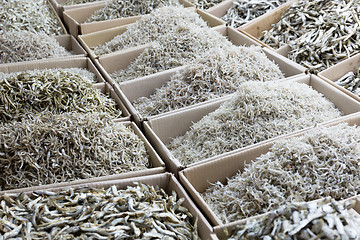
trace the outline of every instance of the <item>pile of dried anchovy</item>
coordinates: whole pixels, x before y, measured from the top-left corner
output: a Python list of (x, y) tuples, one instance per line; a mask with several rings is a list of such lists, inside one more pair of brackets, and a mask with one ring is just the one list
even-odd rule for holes
[(234, 0), (232, 7), (228, 9), (227, 13), (221, 18), (229, 25), (235, 28), (237, 28), (246, 23), (252, 20), (281, 5), (288, 0)]
[(59, 21), (56, 17), (49, 4), (46, 0), (33, 0), (29, 1), (25, 0), (2, 0), (0, 3), (0, 33), (3, 33), (11, 29), (14, 29), (18, 31), (29, 31), (35, 33), (43, 33), (49, 35), (57, 35), (64, 34), (64, 32)]
[(8, 31), (0, 34), (0, 63), (8, 63), (26, 61), (48, 58), (54, 58), (66, 56), (72, 55), (64, 47), (60, 46), (58, 41), (51, 37), (45, 34), (37, 34), (26, 31)]
[(359, 67), (353, 72), (349, 72), (337, 80), (335, 83), (336, 84), (343, 87), (356, 95), (360, 96), (360, 69)]
[(13, 122), (0, 125), (0, 166), (2, 170), (0, 174), (0, 190), (34, 186), (110, 175), (149, 168), (149, 156), (145, 147), (145, 143), (134, 132), (131, 128), (119, 123), (115, 123), (108, 115), (96, 113), (89, 114), (77, 113), (69, 113), (54, 115), (45, 113), (19, 122)]
[(271, 46), (276, 47), (287, 44), (291, 47), (288, 57), (292, 60), (309, 68), (312, 73), (317, 73), (357, 53), (360, 49), (360, 22), (358, 13), (360, 12), (360, 5), (357, 0), (316, 0), (299, 1), (282, 14), (282, 18), (270, 31), (266, 32), (262, 40)]
[(36, 191), (30, 195), (22, 194), (5, 194), (0, 197), (1, 204), (0, 215), (0, 235), (5, 239), (15, 238), (28, 239), (149, 239), (182, 239), (199, 239), (196, 223), (193, 225), (189, 222), (194, 218), (187, 208), (182, 205), (184, 198), (179, 198), (174, 190), (170, 196), (157, 186), (153, 186), (137, 183), (134, 187), (128, 186), (122, 190), (114, 186), (105, 189), (96, 189), (87, 187), (77, 188), (66, 188), (57, 192), (43, 191)]
[(121, 0), (113, 0), (107, 3), (105, 7), (95, 11), (85, 22), (86, 23), (97, 21), (103, 21), (107, 20), (133, 16), (149, 14), (156, 8), (164, 6), (173, 5), (179, 5), (179, 0), (129, 0), (125, 1)]
[(237, 220), (272, 210), (288, 202), (301, 201), (309, 201), (329, 196), (337, 200), (345, 199), (360, 193), (360, 168), (358, 159), (360, 155), (360, 128), (356, 126), (349, 126), (345, 123), (331, 127), (318, 127), (309, 131), (302, 136), (278, 141), (271, 147), (268, 153), (262, 155), (249, 164), (245, 165), (244, 170), (229, 179), (226, 186), (219, 182), (208, 188), (203, 194), (205, 200), (216, 214), (225, 222)]
[(276, 210), (272, 211), (265, 216), (258, 219), (248, 220), (243, 226), (238, 226), (236, 230), (229, 240), (250, 239), (286, 239), (290, 240), (327, 239), (331, 240), (342, 239), (360, 239), (360, 222), (359, 217), (354, 215), (349, 210), (353, 208), (356, 202), (355, 200), (349, 200), (343, 203), (336, 202), (332, 199), (327, 199), (320, 202), (298, 203), (289, 203), (280, 207)]
[(158, 8), (151, 12), (151, 14), (143, 16), (142, 18), (129, 26), (125, 32), (115, 37), (111, 40), (102, 45), (96, 46), (93, 50), (96, 55), (101, 55), (113, 52), (127, 48), (142, 45), (157, 40), (165, 34), (172, 35), (181, 36), (182, 32), (187, 29), (189, 24), (201, 27), (207, 27), (206, 22), (200, 18), (200, 16), (193, 10), (185, 8), (181, 6), (169, 6)]
[(190, 2), (191, 2), (197, 7), (201, 9), (206, 10), (217, 5), (218, 4), (224, 1), (225, 0), (190, 0)]
[(240, 47), (232, 46), (226, 49), (214, 48), (210, 51), (207, 51), (192, 64), (187, 66), (186, 70), (178, 72), (172, 76), (170, 81), (160, 88), (156, 89), (154, 93), (148, 97), (141, 97), (135, 100), (133, 104), (140, 113), (145, 116), (150, 116), (202, 102), (229, 94), (234, 93), (242, 83), (250, 80), (267, 81), (280, 79), (284, 77), (277, 65), (268, 59), (259, 47)]
[(237, 149), (269, 139), (284, 134), (312, 126), (317, 123), (336, 118), (341, 115), (340, 111), (336, 109), (333, 103), (307, 85), (294, 82), (289, 83), (283, 82), (258, 82), (253, 81), (243, 83), (236, 94), (229, 100), (224, 103), (216, 110), (203, 117), (200, 121), (192, 125), (190, 129), (185, 134), (174, 139), (167, 146), (173, 154), (184, 166), (207, 158)]
[[(94, 74), (85, 69), (81, 70), (74, 69), (45, 69), (43, 70), (30, 70), (23, 72), (18, 72), (0, 75), (0, 89), (1, 93), (0, 100), (0, 118), (2, 122), (18, 121), (30, 115), (46, 111), (53, 113), (76, 112), (86, 113), (87, 112), (104, 112), (109, 114), (114, 117), (119, 117), (122, 113), (113, 99), (105, 95), (98, 89), (93, 86), (94, 81), (89, 80), (95, 78)], [(80, 74), (85, 72), (85, 75)], [(87, 76), (91, 76), (90, 79)]]
[(93, 2), (102, 1), (104, 0), (66, 0), (64, 3), (64, 5), (74, 5), (79, 4)]

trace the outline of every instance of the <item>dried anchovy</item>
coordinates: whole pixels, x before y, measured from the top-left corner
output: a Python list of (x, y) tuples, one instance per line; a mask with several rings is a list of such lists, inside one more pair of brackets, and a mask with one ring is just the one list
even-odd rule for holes
[(199, 239), (196, 222), (193, 226), (190, 222), (193, 217), (187, 208), (182, 205), (184, 198), (179, 198), (174, 190), (170, 196), (161, 188), (138, 183), (134, 187), (128, 186), (122, 190), (113, 185), (106, 189), (98, 189), (86, 187), (80, 188), (66, 188), (58, 192), (42, 191), (36, 191), (29, 196), (23, 193), (17, 194), (5, 194), (0, 197), (1, 206), (0, 211), (0, 239), (8, 239), (17, 237), (21, 239), (163, 239), (195, 239)]
[(353, 72), (349, 72), (336, 81), (335, 80), (335, 84), (336, 84), (343, 87), (356, 95), (360, 96), (360, 69), (359, 67)]
[(203, 55), (195, 60), (193, 64), (187, 66), (186, 70), (177, 73), (172, 76), (170, 81), (163, 86), (157, 89), (153, 94), (148, 97), (140, 97), (133, 102), (134, 107), (144, 116), (150, 116), (202, 102), (229, 94), (236, 92), (242, 83), (250, 80), (265, 81), (275, 80), (284, 78), (284, 76), (279, 68), (276, 64), (269, 60), (259, 47), (240, 47), (232, 46), (226, 49), (214, 48), (210, 51), (206, 51)]
[(339, 203), (332, 199), (327, 199), (320, 202), (298, 203), (288, 203), (269, 213), (265, 216), (258, 219), (248, 220), (243, 226), (239, 226), (233, 235), (228, 240), (243, 239), (263, 239), (267, 240), (274, 239), (302, 240), (315, 239), (327, 239), (331, 240), (342, 239), (360, 239), (360, 219), (349, 211), (355, 206), (356, 200), (349, 200), (344, 203)]
[(159, 7), (167, 6), (171, 5), (175, 6), (180, 4), (178, 0), (126, 0), (128, 1), (120, 0), (112, 0), (111, 2), (107, 3), (105, 7), (95, 11), (85, 22), (86, 23), (97, 21), (103, 21), (107, 20), (133, 16), (149, 14), (155, 9)]
[(286, 0), (235, 0), (232, 5), (228, 10), (226, 14), (221, 18), (229, 25), (235, 28), (237, 28), (246, 23), (264, 14), (270, 10), (274, 9), (279, 6), (288, 1)]
[[(69, 69), (45, 69), (43, 70), (30, 70), (23, 72), (18, 72), (0, 75), (0, 118), (2, 122), (18, 121), (31, 115), (46, 111), (54, 113), (77, 112), (85, 113), (88, 112), (105, 112), (114, 117), (119, 117), (122, 113), (113, 99), (105, 95), (98, 89), (94, 87), (93, 83), (90, 79), (94, 79), (96, 75), (84, 69), (75, 70)], [(82, 72), (86, 73), (85, 75), (77, 74)]]
[(205, 116), (199, 121), (191, 126), (190, 130), (183, 135), (176, 138), (167, 145), (172, 154), (184, 165), (186, 165), (214, 156), (253, 144), (284, 134), (312, 126), (317, 123), (336, 118), (341, 115), (340, 111), (336, 109), (333, 103), (307, 85), (299, 83), (259, 82), (252, 81), (243, 83), (236, 94), (231, 99), (224, 103), (215, 111)]
[(150, 166), (148, 154), (143, 141), (134, 132), (131, 128), (115, 122), (108, 115), (96, 113), (89, 114), (77, 113), (67, 113), (56, 115), (45, 113), (22, 121), (9, 123), (0, 125), (0, 166), (3, 170), (0, 174), (1, 190), (49, 184), (109, 175), (145, 169)]
[(8, 63), (26, 61), (48, 58), (54, 58), (66, 56), (72, 55), (64, 47), (60, 46), (58, 41), (51, 37), (45, 34), (36, 34), (26, 31), (8, 31), (0, 35), (0, 63)]
[(291, 7), (283, 14), (282, 18), (270, 31), (266, 32), (262, 40), (271, 46), (278, 47), (284, 44), (288, 44), (291, 49), (288, 55), (290, 59), (307, 67), (313, 73), (317, 73), (326, 69), (335, 64), (356, 54), (360, 49), (360, 22), (358, 13), (360, 12), (360, 5), (357, 0), (314, 0), (312, 1), (300, 1)]
[(191, 2), (197, 7), (201, 9), (206, 10), (217, 5), (218, 4), (224, 1), (225, 0), (190, 0), (190, 2)]
[(104, 1), (102, 0), (66, 0), (63, 5), (74, 5), (78, 4), (87, 3), (93, 2)]
[(127, 48), (141, 45), (155, 41), (159, 39), (166, 34), (170, 35), (172, 34), (180, 37), (183, 31), (194, 26), (207, 27), (206, 22), (200, 18), (200, 16), (190, 9), (187, 9), (180, 5), (181, 6), (169, 6), (158, 8), (151, 12), (151, 14), (143, 16), (142, 18), (129, 26), (125, 32), (115, 37), (111, 40), (102, 45), (96, 46), (93, 50), (96, 55), (101, 55), (113, 52)]
[(58, 19), (57, 19), (55, 14), (50, 7), (49, 3), (45, 0), (2, 0), (0, 4), (0, 33), (3, 33), (12, 29), (19, 31), (29, 31), (33, 33), (42, 33), (48, 35), (59, 35), (64, 34), (64, 32)]
[(287, 202), (302, 201), (310, 201), (325, 197), (331, 197), (337, 200), (345, 199), (360, 193), (360, 167), (358, 161), (360, 154), (360, 128), (356, 126), (349, 126), (345, 124), (340, 124), (332, 127), (317, 127), (299, 137), (277, 141), (270, 149), (268, 153), (262, 155), (249, 164), (245, 165), (244, 170), (228, 180), (226, 186), (219, 182), (208, 188), (203, 194), (205, 200), (223, 221), (232, 221), (267, 212), (274, 209)]

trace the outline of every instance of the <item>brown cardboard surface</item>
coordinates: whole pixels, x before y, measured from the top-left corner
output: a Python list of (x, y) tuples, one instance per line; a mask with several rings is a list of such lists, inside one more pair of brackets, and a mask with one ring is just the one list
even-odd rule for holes
[(125, 179), (133, 177), (145, 176), (150, 175), (157, 174), (165, 172), (165, 164), (156, 152), (144, 135), (136, 125), (132, 122), (117, 122), (117, 124), (122, 124), (131, 127), (138, 136), (144, 141), (146, 149), (149, 154), (152, 167), (144, 170), (130, 172), (111, 175), (91, 178), (87, 179), (74, 180), (74, 181), (43, 185), (17, 189), (10, 190), (4, 191), (0, 191), (0, 194), (7, 192), (28, 192), (37, 190), (41, 189), (58, 188), (66, 186), (96, 182), (105, 181), (116, 179)]
[[(174, 190), (177, 194), (179, 198), (184, 198), (185, 200), (182, 205), (183, 206), (189, 209), (194, 217), (194, 221), (198, 219), (197, 223), (199, 234), (202, 239), (208, 239), (213, 230), (212, 228), (203, 215), (196, 206), (184, 189), (178, 181), (172, 174), (168, 173), (164, 173), (160, 174), (157, 174), (145, 176), (134, 177), (122, 179), (118, 178), (113, 179), (94, 182), (81, 183), (72, 184), (71, 187), (84, 187), (103, 188), (107, 188), (113, 185), (116, 185), (118, 189), (122, 189), (128, 186), (134, 186), (134, 182), (139, 182), (150, 185), (154, 186), (158, 186), (164, 189), (169, 195)], [(49, 186), (46, 188), (41, 188), (41, 190), (54, 191), (61, 190), (65, 186)], [(23, 192), (30, 193), (40, 189), (23, 190), (19, 189), (17, 192)]]
[(226, 15), (227, 11), (232, 7), (234, 0), (226, 0), (222, 2), (221, 3), (214, 6), (206, 10), (209, 14), (211, 14), (219, 18), (220, 18)]
[[(70, 51), (73, 55), (73, 56), (80, 57), (78, 56), (85, 57), (87, 56), (87, 52), (85, 50), (73, 36), (69, 35), (61, 35), (59, 36), (55, 36), (54, 38), (59, 42), (60, 46), (64, 47), (66, 50)], [(73, 57), (72, 56), (68, 56), (71, 57)]]
[(318, 76), (331, 84), (345, 93), (352, 97), (358, 101), (360, 101), (360, 97), (349, 91), (343, 87), (340, 86), (334, 83), (336, 81), (344, 75), (349, 72), (355, 71), (360, 65), (360, 53), (359, 53), (350, 58), (343, 61), (319, 73), (318, 72)]
[(95, 4), (95, 5), (99, 3), (104, 3), (110, 1), (112, 0), (109, 0), (100, 1), (84, 3), (72, 5), (64, 5), (64, 4), (66, 0), (49, 0), (53, 6), (55, 10), (61, 19), (63, 19), (63, 12), (67, 10), (73, 9), (90, 6)]

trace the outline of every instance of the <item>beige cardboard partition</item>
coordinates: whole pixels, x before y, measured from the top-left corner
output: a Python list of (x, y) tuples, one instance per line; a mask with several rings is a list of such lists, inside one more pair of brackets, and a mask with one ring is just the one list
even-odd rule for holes
[[(203, 193), (212, 183), (219, 181), (225, 184), (228, 178), (230, 178), (244, 169), (244, 165), (251, 162), (261, 155), (267, 153), (276, 140), (283, 138), (288, 138), (297, 137), (312, 129), (313, 128), (305, 128), (307, 129), (290, 134), (258, 144), (256, 144), (252, 147), (243, 149), (239, 151), (215, 158), (213, 160), (187, 168), (179, 173), (180, 181), (198, 206), (208, 219), (213, 226), (223, 226), (224, 224), (215, 214), (210, 208), (199, 193)], [(326, 126), (330, 126), (346, 122), (350, 125), (360, 125), (360, 113), (356, 113), (332, 122), (320, 124)]]
[(165, 164), (156, 152), (144, 135), (136, 125), (136, 124), (132, 122), (128, 122), (121, 121), (123, 122), (116, 122), (116, 124), (122, 124), (126, 126), (131, 128), (140, 138), (145, 144), (146, 149), (149, 155), (151, 166), (150, 168), (143, 170), (104, 176), (99, 177), (95, 177), (87, 179), (76, 180), (67, 182), (63, 182), (57, 183), (38, 186), (9, 190), (4, 191), (0, 191), (0, 194), (7, 192), (7, 193), (14, 192), (28, 192), (43, 189), (56, 188), (80, 184), (96, 183), (102, 181), (110, 181), (116, 179), (125, 179), (133, 177), (146, 176), (165, 172)]
[[(172, 154), (166, 146), (171, 140), (171, 139), (185, 134), (189, 130), (193, 123), (197, 122), (209, 113), (214, 111), (224, 102), (233, 96), (229, 95), (230, 96), (223, 97), (185, 108), (166, 113), (149, 118), (143, 122), (143, 126), (145, 134), (153, 145), (166, 164), (169, 171), (176, 174), (182, 169), (211, 161), (215, 159), (236, 153), (269, 142), (287, 135), (288, 134), (283, 135), (252, 145), (216, 156), (191, 164), (188, 166), (183, 166)], [(310, 86), (315, 90), (322, 94), (335, 104), (336, 107), (342, 111), (344, 115), (355, 114), (360, 111), (360, 103), (354, 99), (327, 83), (315, 75), (300, 75), (300, 76), (282, 80), (288, 82), (290, 81), (304, 83)], [(296, 131), (298, 132), (306, 131), (306, 129)], [(346, 119), (346, 116), (341, 117)]]
[(67, 57), (70, 57), (74, 56), (79, 57), (85, 57), (87, 56), (87, 52), (85, 50), (80, 44), (73, 36), (69, 35), (61, 35), (53, 37), (59, 42), (59, 45), (63, 47), (71, 53), (74, 55), (70, 56)]
[[(56, 59), (40, 60), (24, 62), (17, 63), (3, 64), (0, 65), (0, 72), (8, 73), (13, 72), (19, 72), (28, 70), (39, 69), (64, 68), (84, 68), (94, 73), (97, 77), (97, 81), (100, 83), (105, 83), (104, 79), (98, 70), (89, 58), (83, 57), (72, 57), (70, 58), (62, 58)], [(118, 121), (130, 121), (130, 113), (120, 99), (116, 93), (115, 95), (113, 88), (110, 86), (103, 85), (99, 85), (95, 84), (95, 86), (99, 87), (100, 89), (104, 89), (105, 92), (110, 93), (110, 95), (116, 102), (119, 108), (122, 112), (122, 118), (115, 119)]]
[(359, 53), (350, 58), (343, 61), (319, 73), (318, 72), (318, 76), (331, 84), (345, 93), (357, 100), (360, 101), (360, 96), (356, 95), (343, 87), (336, 84), (335, 81), (336, 81), (346, 74), (346, 73), (356, 71), (360, 66), (360, 53)]
[(214, 6), (206, 10), (209, 14), (211, 14), (219, 18), (221, 18), (226, 15), (227, 12), (233, 5), (234, 0), (226, 0), (222, 2), (221, 3)]
[(99, 0), (94, 2), (83, 3), (72, 5), (65, 5), (66, 0), (50, 0), (51, 4), (53, 5), (55, 10), (61, 19), (63, 19), (63, 12), (67, 10), (90, 6), (99, 4), (100, 3), (104, 3), (112, 1), (110, 0), (102, 0), (104, 1)]

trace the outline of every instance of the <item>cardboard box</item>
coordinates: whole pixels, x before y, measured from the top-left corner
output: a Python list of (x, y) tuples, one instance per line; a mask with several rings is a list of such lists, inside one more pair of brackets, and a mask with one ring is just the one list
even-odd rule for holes
[(135, 123), (127, 121), (126, 122), (116, 122), (116, 124), (122, 124), (126, 126), (130, 126), (134, 131), (136, 135), (138, 135), (145, 144), (146, 149), (149, 155), (149, 157), (152, 167), (147, 169), (136, 171), (124, 173), (115, 174), (111, 175), (90, 178), (52, 184), (48, 184), (39, 186), (35, 186), (23, 188), (8, 190), (4, 191), (0, 191), (0, 194), (7, 192), (7, 193), (14, 192), (28, 192), (42, 189), (57, 188), (73, 185), (92, 183), (103, 181), (109, 181), (117, 179), (125, 179), (134, 177), (145, 176), (162, 173), (166, 172), (165, 171), (165, 164), (156, 152), (144, 135), (136, 125)]
[[(224, 102), (229, 99), (232, 95), (224, 97), (181, 109), (166, 113), (150, 118), (143, 122), (143, 126), (145, 134), (153, 145), (156, 150), (162, 158), (167, 166), (168, 170), (175, 174), (185, 168), (194, 166), (243, 151), (246, 149), (252, 149), (259, 145), (275, 140), (288, 135), (288, 134), (283, 135), (252, 145), (219, 155), (191, 164), (188, 166), (184, 166), (177, 160), (166, 146), (173, 138), (183, 135), (189, 130), (193, 123), (198, 122), (201, 118), (209, 113), (214, 111)], [(344, 115), (354, 114), (360, 110), (360, 106), (359, 102), (327, 83), (315, 75), (303, 75), (282, 81), (288, 81), (304, 83), (310, 86), (315, 90), (322, 94), (335, 104), (336, 107), (342, 111)], [(307, 128), (295, 132), (306, 131)], [(345, 116), (340, 119), (347, 117)]]
[(47, 3), (51, 9), (51, 12), (53, 12), (58, 22), (58, 23), (61, 27), (65, 35), (68, 34), (67, 30), (64, 25), (60, 17), (54, 7), (51, 1), (53, 0), (46, 0)]
[(61, 19), (63, 19), (63, 12), (67, 10), (79, 8), (84, 7), (91, 6), (95, 4), (110, 2), (112, 0), (106, 0), (100, 1), (100, 0), (93, 2), (84, 3), (72, 5), (64, 5), (66, 1), (67, 0), (49, 0), (53, 6), (55, 10)]
[(90, 71), (94, 73), (97, 77), (98, 82), (103, 84), (95, 84), (95, 86), (101, 89), (105, 93), (109, 93), (111, 97), (115, 100), (119, 108), (123, 113), (121, 118), (115, 119), (118, 121), (130, 121), (130, 113), (120, 99), (113, 89), (110, 85), (106, 85), (105, 82), (106, 82), (100, 73), (90, 59), (85, 57), (72, 57), (70, 58), (64, 58), (54, 59), (40, 60), (24, 62), (4, 64), (0, 64), (0, 72), (8, 73), (13, 72), (19, 72), (29, 70), (37, 69), (58, 68), (85, 68)]
[[(73, 36), (69, 35), (60, 35), (54, 37), (59, 43), (59, 45), (65, 48), (65, 49), (73, 54), (72, 56), (66, 56), (69, 57), (87, 57), (87, 53), (83, 47), (80, 44)], [(60, 57), (56, 58), (59, 59), (59, 58)]]
[(357, 71), (360, 65), (360, 52), (352, 57), (341, 62), (317, 74), (318, 76), (331, 84), (345, 93), (357, 100), (360, 101), (360, 96), (357, 95), (351, 92), (343, 87), (336, 84), (335, 82), (347, 73), (350, 72)]
[[(188, 168), (180, 172), (179, 175), (180, 181), (191, 196), (197, 205), (209, 220), (213, 226), (224, 226), (224, 224), (214, 213), (203, 199), (199, 193), (203, 192), (213, 183), (217, 181), (224, 183), (238, 172), (243, 170), (245, 163), (249, 163), (251, 162), (261, 155), (267, 153), (270, 148), (276, 139), (296, 137), (302, 135), (306, 131), (313, 129), (311, 127), (303, 130), (287, 135), (257, 144), (256, 144), (249, 148), (248, 147), (236, 152), (215, 158), (211, 161), (205, 162)], [(320, 124), (327, 126), (332, 126), (342, 122), (347, 122), (351, 125), (360, 125), (360, 113), (356, 113), (331, 122)]]
[[(84, 5), (80, 8), (76, 8), (68, 9), (63, 12), (63, 18), (66, 25), (69, 29), (70, 33), (75, 36), (86, 34), (103, 30), (127, 24), (133, 23), (138, 20), (141, 19), (141, 15), (134, 16), (108, 20), (103, 21), (99, 21), (88, 23), (84, 23), (95, 11), (100, 9), (106, 6), (106, 2), (96, 2), (96, 3)], [(194, 5), (185, 0), (179, 0), (180, 4), (186, 7), (194, 7)]]
[[(103, 188), (107, 188), (114, 185), (119, 189), (123, 189), (129, 186), (135, 186), (134, 182), (141, 182), (141, 183), (153, 186), (158, 186), (163, 189), (164, 189), (167, 194), (171, 195), (172, 190), (176, 192), (179, 198), (184, 198), (185, 200), (182, 205), (183, 206), (189, 209), (190, 213), (194, 216), (192, 224), (194, 224), (195, 219), (198, 219), (197, 225), (199, 234), (202, 239), (209, 239), (209, 237), (212, 232), (212, 228), (206, 219), (193, 202), (189, 196), (181, 185), (178, 181), (171, 173), (167, 173), (153, 175), (137, 177), (133, 177), (124, 179), (120, 179), (116, 178), (110, 180), (94, 182), (72, 184), (71, 187), (82, 187)], [(41, 190), (54, 191), (58, 191), (64, 188), (64, 186), (49, 186), (46, 188), (41, 188)], [(40, 189), (24, 190), (19, 189), (15, 192), (23, 192), (30, 193)]]
[[(111, 40), (115, 37), (125, 32), (130, 24), (136, 21), (136, 20), (127, 23), (123, 22), (124, 25), (117, 25), (117, 27), (107, 28), (103, 30), (92, 31), (89, 33), (81, 35), (78, 35), (78, 39), (82, 45), (86, 50), (89, 54), (90, 58), (95, 59), (100, 57), (92, 51), (92, 48), (105, 43)], [(210, 27), (214, 27), (222, 25), (226, 25), (224, 21), (218, 19), (203, 11), (198, 9), (193, 9)], [(126, 20), (121, 20), (124, 21)], [(104, 25), (107, 26), (109, 25)]]

